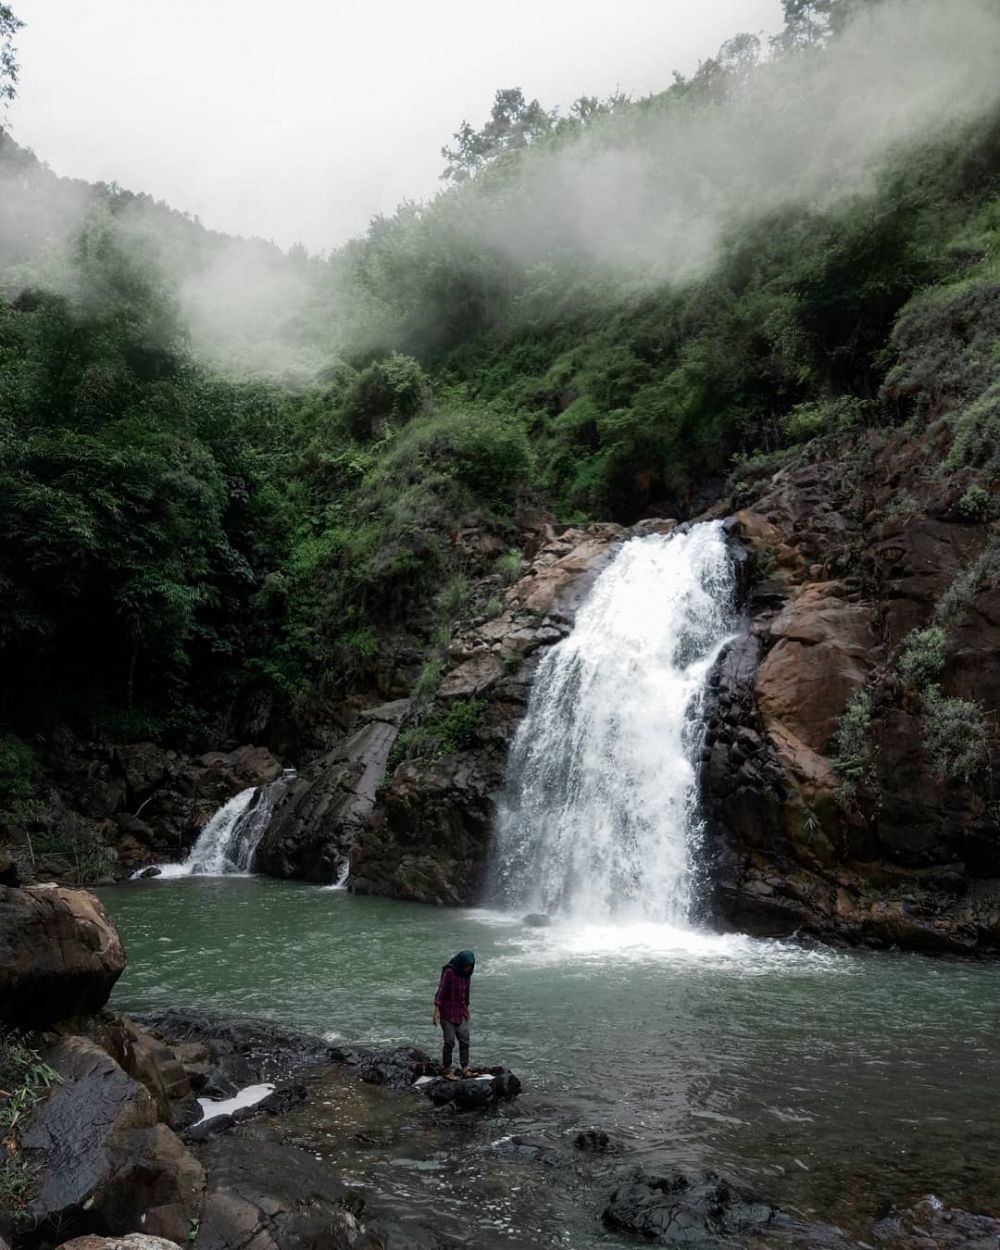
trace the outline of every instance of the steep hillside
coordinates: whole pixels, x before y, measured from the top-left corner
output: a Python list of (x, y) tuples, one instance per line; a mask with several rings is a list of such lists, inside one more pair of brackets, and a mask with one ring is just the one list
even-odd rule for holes
[[(995, 877), (995, 529), (1000, 471), (1000, 103), (990, 60), (1000, 35), (989, 7), (968, 0), (943, 28), (933, 5), (853, 4), (787, 5), (788, 28), (772, 47), (739, 35), (690, 78), (647, 100), (582, 100), (565, 119), (502, 91), (487, 127), (459, 131), (445, 190), (428, 205), (407, 204), (325, 259), (222, 238), (143, 196), (63, 182), (7, 138), (0, 147), (5, 192), (0, 214), (0, 641), (7, 678), (0, 693), (0, 812), (24, 865), (44, 843), (84, 876), (123, 871), (122, 829), (129, 827), (129, 867), (173, 836), (179, 853), (192, 832), (189, 809), (130, 826), (147, 794), (125, 780), (129, 744), (173, 754), (162, 776), (187, 776), (194, 757), (255, 743), (296, 764), (335, 763), (346, 825), (293, 822), (264, 849), (276, 872), (316, 876), (353, 844), (362, 888), (451, 900), (470, 898), (481, 876), (493, 793), (536, 648), (557, 638), (569, 617), (542, 611), (522, 620), (519, 585), (565, 555), (566, 527), (582, 541), (650, 520), (737, 514), (757, 568), (748, 639), (724, 663), (706, 767), (718, 869), (711, 905), (736, 924), (892, 939), (856, 912), (915, 879), (953, 909), (950, 883)], [(385, 704), (394, 704), (389, 776), (358, 798), (346, 747)], [(511, 652), (471, 682), (456, 677), (477, 653)], [(990, 919), (964, 919), (960, 946), (986, 942)], [(112, 778), (97, 800), (78, 778)]]

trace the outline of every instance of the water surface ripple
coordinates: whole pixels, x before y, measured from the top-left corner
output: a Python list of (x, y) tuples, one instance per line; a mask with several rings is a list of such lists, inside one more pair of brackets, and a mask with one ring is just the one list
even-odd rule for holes
[[(469, 1168), (490, 1191), (500, 1245), (607, 1245), (593, 1210), (550, 1194), (553, 1216), (540, 1217), (537, 1202), (517, 1202), (545, 1169), (511, 1159), (497, 1172), (504, 1139), (530, 1131), (563, 1146), (581, 1128), (598, 1125), (621, 1142), (627, 1161), (709, 1166), (759, 1188), (773, 1199), (862, 1233), (889, 1202), (907, 1202), (930, 1191), (951, 1205), (996, 1210), (1000, 1193), (1000, 1150), (996, 1133), (1000, 1071), (1000, 967), (886, 954), (855, 954), (696, 933), (652, 924), (527, 928), (516, 917), (485, 911), (445, 911), (264, 878), (193, 878), (135, 883), (101, 892), (124, 935), (130, 961), (112, 1002), (120, 1010), (179, 1005), (265, 1016), (342, 1040), (387, 1043), (410, 1041), (435, 1052), (439, 1043), (429, 1015), (440, 966), (457, 948), (473, 947), (478, 959), (473, 989), (473, 1060), (508, 1064), (523, 1076), (527, 1093), (487, 1134), (493, 1141), (456, 1159), (447, 1142), (410, 1136), (406, 1151), (388, 1136), (377, 1166), (337, 1144), (333, 1124), (355, 1102), (352, 1139), (366, 1115), (423, 1116), (425, 1105), (404, 1098), (396, 1111), (377, 1110), (369, 1094), (349, 1093), (344, 1083), (309, 1107), (311, 1130), (327, 1134), (338, 1170), (367, 1175), (419, 1206), (462, 1202), (454, 1178)], [(528, 1210), (546, 1226), (530, 1232)]]

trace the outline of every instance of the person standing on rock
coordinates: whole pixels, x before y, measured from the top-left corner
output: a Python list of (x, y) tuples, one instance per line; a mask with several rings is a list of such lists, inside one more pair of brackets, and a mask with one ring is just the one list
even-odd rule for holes
[(470, 1041), (470, 984), (475, 965), (475, 955), (470, 949), (458, 952), (443, 968), (434, 1003), (433, 1022), (435, 1026), (440, 1024), (443, 1031), (443, 1053), (442, 1062), (445, 1076), (454, 1079), (451, 1068), (455, 1041), (458, 1040), (462, 1077), (472, 1075), (469, 1065)]

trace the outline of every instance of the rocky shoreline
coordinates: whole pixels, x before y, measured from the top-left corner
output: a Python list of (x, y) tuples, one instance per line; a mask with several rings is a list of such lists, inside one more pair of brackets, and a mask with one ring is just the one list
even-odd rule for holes
[[(0, 1014), (4, 1047), (25, 1028), (51, 1074), (3, 1145), (3, 1169), (27, 1166), (30, 1180), (17, 1208), (3, 1212), (0, 1236), (18, 1250), (165, 1250), (186, 1245), (202, 1250), (442, 1250), (468, 1244), (451, 1219), (436, 1222), (413, 1210), (336, 1162), (345, 1142), (356, 1155), (373, 1147), (401, 1158), (482, 1156), (495, 1162), (477, 1181), (484, 1201), (501, 1176), (525, 1191), (528, 1204), (560, 1200), (593, 1208), (595, 1224), (622, 1238), (667, 1246), (904, 1250), (995, 1245), (1000, 1221), (946, 1208), (932, 1198), (881, 1219), (862, 1243), (713, 1173), (630, 1162), (621, 1145), (593, 1126), (562, 1139), (531, 1131), (533, 1111), (519, 1110), (520, 1081), (506, 1069), (491, 1069), (480, 1079), (444, 1081), (434, 1060), (414, 1047), (377, 1048), (337, 1045), (273, 1022), (174, 1008), (125, 1019), (107, 1008), (106, 999), (125, 964), (120, 938), (100, 902), (84, 892), (48, 887), (0, 891)], [(203, 1120), (199, 1097), (225, 1098), (262, 1081), (275, 1088), (256, 1104)], [(21, 923), (26, 906), (41, 916), (32, 926)]]

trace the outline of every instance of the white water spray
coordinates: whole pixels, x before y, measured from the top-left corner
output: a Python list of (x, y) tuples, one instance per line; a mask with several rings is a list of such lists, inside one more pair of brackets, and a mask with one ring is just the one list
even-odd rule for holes
[(251, 872), (257, 847), (268, 825), (276, 803), (293, 772), (287, 770), (282, 778), (262, 787), (251, 787), (239, 793), (218, 809), (201, 831), (184, 863), (161, 865), (160, 877), (165, 878), (194, 875), (211, 876)]
[(695, 763), (703, 738), (702, 697), (709, 670), (735, 629), (732, 570), (721, 523), (707, 523), (673, 535), (634, 539), (624, 545), (581, 605), (572, 634), (547, 654), (539, 666), (526, 716), (514, 741), (495, 839), (500, 890), (506, 903), (526, 909), (565, 913), (579, 921), (638, 920), (685, 925), (690, 910), (691, 856), (700, 835)]

